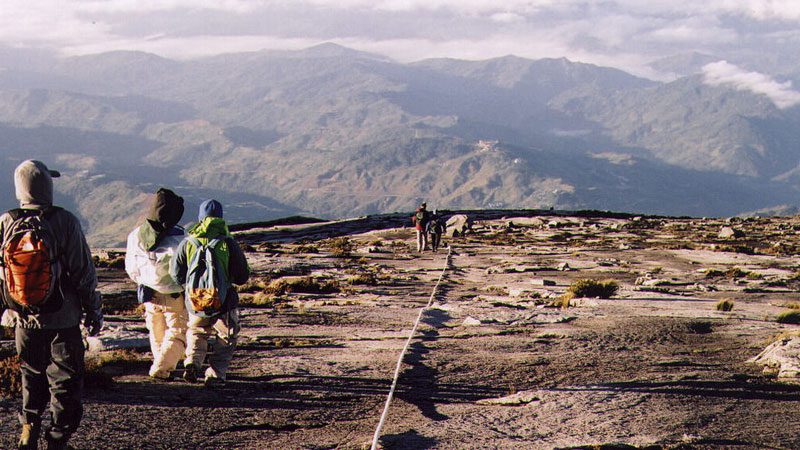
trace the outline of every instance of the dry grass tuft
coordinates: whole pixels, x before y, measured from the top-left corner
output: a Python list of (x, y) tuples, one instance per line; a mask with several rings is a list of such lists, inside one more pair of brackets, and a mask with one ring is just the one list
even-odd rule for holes
[(299, 244), (291, 249), (291, 253), (296, 254), (319, 254), (319, 249), (316, 245), (308, 244)]
[(264, 291), (267, 287), (269, 280), (260, 278), (252, 278), (244, 284), (235, 286), (236, 292), (241, 293), (254, 293)]
[(125, 266), (125, 256), (106, 257), (102, 257), (95, 255), (93, 259), (95, 267), (100, 268), (107, 268), (111, 269), (124, 270)]
[(21, 381), (20, 364), (18, 356), (14, 355), (3, 358), (0, 358), (0, 397), (13, 398), (19, 397), (21, 394)]
[(270, 282), (264, 289), (264, 294), (283, 295), (291, 293), (328, 294), (342, 292), (338, 283), (334, 281), (319, 280), (313, 277), (308, 276), (306, 277), (290, 277), (277, 279)]
[(240, 296), (239, 305), (243, 307), (260, 308), (267, 308), (276, 306), (276, 304), (286, 302), (287, 298), (277, 295), (273, 295), (262, 292), (258, 292), (251, 294), (245, 294)]
[(716, 310), (726, 312), (732, 311), (734, 306), (734, 302), (728, 299), (724, 299), (719, 301), (716, 305)]
[(351, 256), (355, 246), (351, 240), (346, 237), (340, 237), (331, 239), (327, 243), (327, 248), (331, 253), (332, 256), (340, 258), (347, 258)]

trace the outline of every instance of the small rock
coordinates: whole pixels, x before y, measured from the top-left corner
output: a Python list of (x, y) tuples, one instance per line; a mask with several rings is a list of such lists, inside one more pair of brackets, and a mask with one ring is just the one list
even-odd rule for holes
[(563, 262), (557, 266), (557, 270), (562, 271), (568, 271), (572, 270), (568, 263), (567, 262)]
[(539, 400), (539, 398), (535, 391), (523, 391), (508, 396), (497, 398), (477, 400), (476, 404), (481, 405), (494, 405), (515, 406), (527, 404)]
[(542, 279), (534, 279), (530, 282), (534, 285), (539, 286), (556, 286), (557, 284), (554, 280)]
[(477, 319), (471, 317), (467, 317), (462, 323), (463, 326), (479, 326), (481, 325), (481, 321)]
[(596, 298), (574, 298), (569, 300), (569, 306), (574, 307), (596, 307), (600, 304)]
[(648, 279), (639, 284), (646, 287), (665, 286), (671, 285), (673, 284), (669, 281), (661, 279)]

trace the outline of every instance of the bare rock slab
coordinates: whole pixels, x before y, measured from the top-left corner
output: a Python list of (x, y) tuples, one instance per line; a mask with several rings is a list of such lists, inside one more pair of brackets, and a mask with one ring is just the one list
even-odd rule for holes
[(800, 374), (800, 336), (788, 338), (782, 339), (771, 344), (757, 356), (749, 360), (748, 362), (763, 366), (765, 372), (772, 373), (777, 372), (779, 378), (797, 378)]
[(149, 339), (146, 333), (121, 327), (110, 327), (101, 331), (101, 334), (95, 337), (90, 336), (85, 339), (88, 345), (87, 352), (94, 353), (104, 351), (123, 349), (144, 349), (149, 348)]

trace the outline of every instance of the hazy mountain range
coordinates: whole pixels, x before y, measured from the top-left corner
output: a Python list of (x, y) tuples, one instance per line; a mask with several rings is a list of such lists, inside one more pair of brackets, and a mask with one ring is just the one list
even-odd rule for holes
[(411, 210), (423, 198), (433, 207), (599, 209), (679, 215), (727, 215), (797, 204), (800, 181), (800, 108), (730, 85), (709, 83), (700, 69), (715, 59), (707, 55), (687, 55), (654, 61), (663, 72), (673, 64), (677, 79), (666, 84), (639, 78), (618, 70), (559, 59), (529, 60), (511, 56), (483, 61), (436, 59), (407, 64), (329, 44), (294, 52), (256, 52), (177, 62), (145, 53), (119, 52), (54, 60), (32, 60), (26, 64), (0, 62), (0, 167), (7, 193), (0, 206), (13, 207), (11, 172), (20, 159), (39, 157), (65, 174), (56, 184), (60, 201), (80, 213), (94, 244), (119, 244), (138, 219), (147, 195), (161, 185), (173, 187), (189, 201), (185, 222), (193, 220), (197, 202), (212, 195), (225, 203), (230, 221), (260, 220), (300, 213), (331, 217)]

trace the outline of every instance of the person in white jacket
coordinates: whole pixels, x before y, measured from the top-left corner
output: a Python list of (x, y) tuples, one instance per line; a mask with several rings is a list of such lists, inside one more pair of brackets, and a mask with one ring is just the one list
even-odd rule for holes
[(170, 263), (178, 246), (186, 235), (184, 229), (177, 225), (184, 212), (183, 199), (170, 190), (161, 188), (149, 208), (146, 218), (142, 224), (134, 229), (128, 236), (125, 263), (126, 272), (137, 285), (138, 300), (145, 305), (145, 322), (148, 330), (153, 361), (148, 376), (158, 379), (170, 379), (172, 372), (185, 353), (188, 316), (184, 302), (183, 287), (170, 276)]

